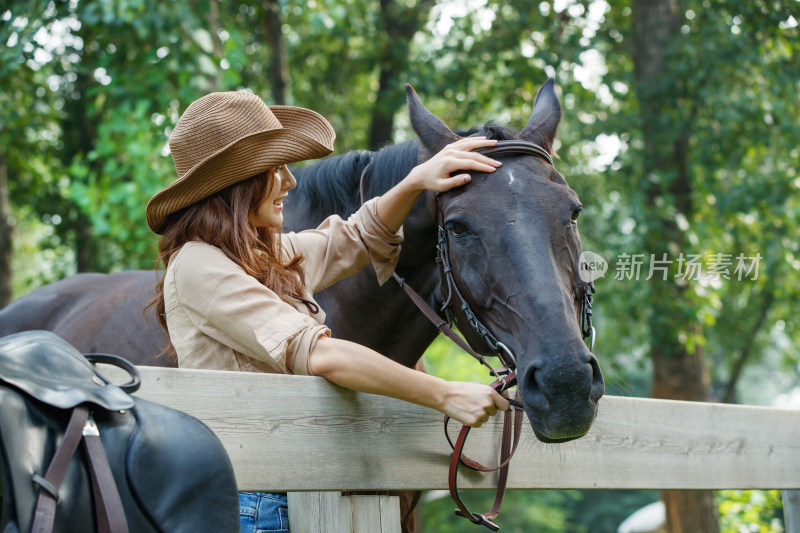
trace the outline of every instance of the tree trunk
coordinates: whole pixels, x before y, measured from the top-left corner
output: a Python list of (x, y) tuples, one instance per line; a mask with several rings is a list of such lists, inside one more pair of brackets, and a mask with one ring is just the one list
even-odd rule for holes
[[(97, 142), (97, 129), (101, 113), (95, 107), (98, 101), (92, 97), (93, 89), (98, 85), (93, 76), (94, 65), (97, 65), (97, 47), (91, 45), (96, 41), (95, 30), (91, 25), (83, 24), (77, 33), (84, 45), (75, 51), (80, 60), (71, 64), (75, 77), (73, 84), (65, 87), (63, 112), (61, 117), (63, 133), (62, 137), (61, 159), (64, 166), (68, 169), (77, 158), (88, 167), (87, 176), (96, 175), (99, 161), (89, 157)], [(76, 272), (91, 272), (100, 270), (98, 263), (98, 248), (90, 215), (84, 212), (80, 205), (74, 202), (64, 212), (64, 219), (57, 229), (61, 235), (71, 240), (75, 248)], [(90, 184), (90, 177), (83, 177), (87, 181), (86, 185)]]
[[(633, 0), (634, 29), (633, 58), (641, 112), (645, 154), (644, 175), (639, 185), (652, 211), (648, 215), (645, 247), (659, 260), (665, 252), (670, 259), (685, 251), (686, 239), (676, 220), (678, 214), (692, 220), (692, 183), (688, 162), (689, 126), (676, 117), (682, 116), (675, 107), (680, 81), (669, 77), (666, 61), (668, 45), (678, 37), (684, 11), (678, 0)], [(693, 281), (681, 282), (673, 271), (673, 276), (654, 276), (649, 283), (650, 295), (649, 324), (653, 370), (652, 397), (696, 401), (708, 401), (709, 377), (700, 342), (695, 342), (702, 332), (696, 318), (696, 303), (690, 285)], [(715, 533), (719, 531), (713, 492), (669, 490), (661, 492), (666, 508), (667, 528), (670, 533)]]
[(6, 306), (12, 300), (12, 259), (13, 225), (11, 219), (8, 185), (7, 168), (7, 161), (4, 153), (0, 151), (0, 308)]
[(81, 273), (86, 272), (93, 272), (97, 270), (96, 261), (96, 245), (94, 239), (93, 228), (91, 220), (82, 213), (77, 214), (77, 221), (75, 229), (76, 266), (77, 272)]
[[(94, 148), (96, 141), (96, 125), (93, 117), (88, 95), (92, 86), (91, 75), (85, 65), (91, 64), (91, 60), (86, 58), (87, 53), (84, 49), (81, 63), (77, 65), (74, 98), (66, 98), (64, 122), (66, 131), (74, 132), (65, 137), (62, 159), (68, 167), (76, 157), (83, 157), (88, 165), (90, 176), (97, 166), (97, 161), (90, 161), (88, 156)], [(77, 272), (91, 272), (96, 270), (96, 249), (92, 221), (76, 203), (72, 208), (72, 214), (63, 226), (73, 231)], [(89, 42), (90, 36), (83, 36), (85, 44)]]
[(383, 146), (391, 143), (393, 138), (394, 114), (399, 108), (403, 100), (397, 86), (398, 82), (397, 75), (393, 67), (381, 60), (381, 68), (379, 76), (379, 85), (377, 91), (375, 104), (373, 108), (370, 127), (368, 145), (370, 150), (378, 150)]
[(404, 7), (394, 0), (381, 0), (380, 4), (383, 33), (383, 40), (379, 60), (379, 84), (373, 109), (368, 142), (370, 150), (376, 150), (392, 141), (395, 112), (405, 104), (403, 78), (408, 72), (410, 44), (415, 34), (427, 20), (430, 11), (435, 2), (431, 0), (421, 0), (413, 7)]
[(736, 388), (745, 366), (753, 352), (757, 336), (763, 328), (766, 322), (769, 311), (775, 300), (775, 293), (771, 286), (767, 286), (755, 321), (746, 339), (732, 368), (730, 377), (721, 400), (722, 403), (733, 403), (736, 393)]
[(661, 495), (666, 504), (667, 524), (667, 530), (671, 532), (698, 533), (708, 533), (720, 531), (717, 517), (715, 512), (709, 512), (709, 509), (715, 509), (714, 495), (713, 491), (693, 490), (664, 490)]
[(223, 46), (219, 36), (219, 32), (221, 28), (219, 5), (217, 0), (209, 0), (209, 9), (208, 22), (212, 41), (215, 72), (214, 76), (210, 79), (211, 89), (212, 92), (220, 91), (222, 87), (222, 69), (220, 63), (224, 56)]
[(267, 72), (273, 103), (279, 105), (286, 105), (287, 101), (288, 65), (285, 46), (282, 36), (282, 23), (280, 13), (280, 8), (278, 0), (265, 0), (264, 5), (266, 16), (266, 34), (270, 44), (270, 67)]

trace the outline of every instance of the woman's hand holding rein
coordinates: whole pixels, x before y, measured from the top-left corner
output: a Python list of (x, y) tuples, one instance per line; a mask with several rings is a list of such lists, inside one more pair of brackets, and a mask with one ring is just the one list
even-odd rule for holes
[(501, 163), (489, 157), (473, 151), (477, 148), (496, 145), (497, 140), (488, 140), (484, 137), (467, 137), (448, 145), (430, 159), (413, 168), (407, 176), (379, 199), (377, 207), (378, 215), (384, 224), (392, 231), (397, 231), (402, 225), (422, 192), (428, 190), (435, 192), (443, 192), (468, 183), (471, 179), (469, 173), (465, 172), (450, 176), (457, 171), (494, 172)]
[(509, 402), (488, 385), (470, 382), (444, 381), (444, 386), (447, 397), (444, 408), (439, 410), (454, 419), (469, 426), (477, 428), (487, 421), (499, 411), (507, 411), (510, 407)]

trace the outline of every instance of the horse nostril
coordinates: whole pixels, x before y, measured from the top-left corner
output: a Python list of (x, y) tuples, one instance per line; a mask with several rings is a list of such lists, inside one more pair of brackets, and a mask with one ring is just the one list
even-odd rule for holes
[(549, 402), (543, 389), (542, 376), (542, 371), (537, 367), (532, 365), (526, 369), (523, 373), (522, 379), (520, 383), (520, 391), (526, 404), (533, 408), (543, 410), (549, 406)]
[(597, 358), (591, 354), (588, 363), (592, 370), (592, 379), (590, 393), (590, 400), (597, 401), (604, 395), (604, 379)]

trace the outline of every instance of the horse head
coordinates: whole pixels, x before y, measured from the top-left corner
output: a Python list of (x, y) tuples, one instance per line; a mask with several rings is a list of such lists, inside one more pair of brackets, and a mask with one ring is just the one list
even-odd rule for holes
[[(551, 79), (539, 90), (528, 122), (520, 134), (506, 133), (508, 142), (500, 143), (509, 148), (491, 154), (504, 164), (492, 174), (473, 173), (471, 183), (430, 199), (440, 219), (440, 248), (444, 246), (452, 271), (450, 286), (444, 282), (440, 291), (443, 300), (453, 300), (453, 291), (459, 296), (451, 309), (457, 326), (475, 351), (484, 355), (497, 355), (497, 342), (502, 344), (503, 351), (516, 358), (518, 383), (524, 408), (537, 437), (544, 442), (562, 442), (585, 435), (595, 419), (598, 401), (604, 392), (604, 381), (596, 358), (583, 342), (580, 325), (581, 307), (588, 284), (581, 279), (579, 260), (582, 250), (577, 224), (582, 202), (552, 164), (550, 154), (562, 111)], [(422, 143), (422, 160), (461, 137), (425, 108), (411, 86), (407, 86), (411, 123)], [(488, 330), (490, 340), (475, 327), (476, 320)]]

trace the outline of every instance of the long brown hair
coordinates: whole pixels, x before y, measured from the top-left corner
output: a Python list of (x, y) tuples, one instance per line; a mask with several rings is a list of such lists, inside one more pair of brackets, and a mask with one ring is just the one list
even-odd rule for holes
[[(273, 168), (262, 173), (228, 187), (169, 216), (165, 224), (163, 233), (158, 245), (160, 258), (165, 268), (174, 254), (188, 241), (199, 240), (218, 248), (231, 260), (288, 303), (302, 299), (305, 281), (302, 266), (303, 257), (299, 254), (283, 262), (279, 233), (274, 228), (254, 227), (248, 220), (249, 215), (257, 210), (271, 187), (280, 186)], [(148, 307), (155, 305), (158, 321), (167, 332), (164, 295), (164, 275), (157, 284), (155, 296)], [(171, 345), (164, 351), (175, 354)]]

